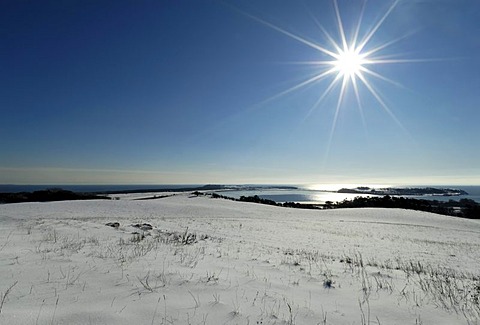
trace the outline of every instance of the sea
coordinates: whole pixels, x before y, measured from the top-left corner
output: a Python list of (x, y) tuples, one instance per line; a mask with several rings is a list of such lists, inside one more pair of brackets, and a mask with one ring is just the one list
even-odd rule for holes
[[(350, 200), (360, 196), (367, 197), (377, 196), (379, 195), (340, 193), (334, 192), (342, 188), (356, 188), (343, 186), (333, 190), (329, 184), (325, 190), (318, 186), (314, 189), (307, 187), (299, 187), (295, 190), (285, 189), (271, 189), (267, 188), (263, 189), (243, 190), (233, 190), (215, 191), (219, 194), (235, 198), (239, 198), (242, 196), (250, 196), (257, 195), (262, 198), (272, 200), (278, 203), (289, 202), (295, 202), (309, 204), (323, 204), (328, 201), (335, 202), (340, 202), (346, 199)], [(450, 185), (434, 186), (429, 186), (414, 185), (410, 186), (401, 186), (408, 188), (417, 188), (432, 187), (437, 188), (460, 189), (468, 193), (468, 195), (448, 196), (431, 196), (427, 195), (419, 196), (403, 196), (410, 198), (432, 200), (442, 201), (446, 202), (450, 200), (470, 199), (480, 203), (480, 186), (454, 186)], [(397, 188), (400, 186), (393, 186)]]
[[(466, 191), (469, 195), (449, 196), (407, 196), (411, 198), (444, 201), (466, 199), (470, 199), (480, 203), (480, 186), (436, 185), (409, 185), (395, 186), (381, 185), (377, 186), (369, 185), (335, 184), (295, 185), (227, 185), (227, 189), (216, 190), (210, 191), (218, 194), (234, 198), (239, 198), (242, 196), (252, 196), (257, 195), (262, 198), (272, 200), (278, 203), (289, 202), (293, 202), (315, 204), (323, 204), (328, 201), (335, 202), (351, 199), (360, 196), (373, 196), (366, 194), (335, 193), (342, 188), (354, 188), (358, 186), (368, 186), (374, 188), (399, 187), (416, 188), (432, 187), (439, 188), (460, 189)], [(69, 185), (4, 185), (0, 184), (0, 193), (8, 193), (29, 192), (52, 188), (59, 188), (76, 192), (115, 192), (124, 191), (133, 192), (136, 190), (140, 190), (144, 192), (150, 190), (154, 191), (160, 189), (171, 190), (200, 187), (205, 184), (160, 185)]]

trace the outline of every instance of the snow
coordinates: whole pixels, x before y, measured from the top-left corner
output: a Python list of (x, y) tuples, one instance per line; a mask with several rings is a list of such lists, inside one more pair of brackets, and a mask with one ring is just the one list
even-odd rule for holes
[[(138, 195), (121, 195), (118, 200), (78, 201), (0, 205), (0, 324), (351, 324), (480, 324), (480, 222), (408, 210), (386, 209), (300, 210), (175, 193), (170, 197), (137, 201)], [(152, 224), (153, 230), (140, 230), (134, 224)], [(119, 228), (105, 226), (107, 222), (120, 222)]]

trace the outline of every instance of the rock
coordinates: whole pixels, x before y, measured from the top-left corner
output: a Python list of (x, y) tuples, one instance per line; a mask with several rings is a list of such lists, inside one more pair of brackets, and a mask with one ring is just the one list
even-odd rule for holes
[(106, 223), (105, 225), (113, 228), (119, 228), (120, 224), (119, 222), (108, 222), (110, 223)]
[(132, 227), (139, 228), (139, 229), (144, 231), (148, 231), (153, 229), (153, 226), (152, 225), (147, 223), (142, 223), (144, 224), (136, 224), (132, 225)]
[(147, 223), (143, 223), (140, 228), (140, 229), (145, 231), (150, 230), (154, 229), (153, 228), (153, 226), (152, 225)]

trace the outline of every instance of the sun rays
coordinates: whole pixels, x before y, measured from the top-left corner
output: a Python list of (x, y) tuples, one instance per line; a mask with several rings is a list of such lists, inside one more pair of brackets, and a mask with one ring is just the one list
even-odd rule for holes
[(339, 117), (347, 94), (352, 91), (365, 127), (364, 110), (361, 98), (367, 95), (376, 102), (381, 109), (407, 134), (408, 133), (399, 120), (388, 106), (380, 91), (373, 85), (373, 79), (389, 83), (395, 86), (402, 86), (398, 83), (386, 77), (376, 70), (380, 65), (426, 61), (428, 60), (419, 60), (399, 59), (397, 55), (390, 53), (385, 55), (385, 50), (394, 44), (405, 39), (409, 34), (404, 35), (395, 39), (389, 39), (379, 43), (377, 39), (373, 40), (384, 23), (397, 6), (400, 0), (394, 0), (375, 23), (367, 30), (362, 22), (365, 11), (366, 1), (363, 2), (353, 29), (351, 33), (346, 33), (345, 27), (337, 0), (332, 0), (336, 25), (333, 29), (335, 34), (330, 32), (316, 19), (314, 14), (310, 13), (318, 29), (320, 35), (326, 42), (315, 42), (291, 32), (281, 27), (247, 13), (244, 14), (264, 25), (298, 42), (319, 52), (319, 60), (309, 61), (300, 63), (312, 66), (316, 73), (269, 98), (267, 101), (278, 98), (305, 87), (320, 84), (318, 98), (308, 112), (307, 117), (320, 106), (327, 96), (333, 96), (337, 90), (336, 104), (326, 149), (326, 157), (328, 157)]

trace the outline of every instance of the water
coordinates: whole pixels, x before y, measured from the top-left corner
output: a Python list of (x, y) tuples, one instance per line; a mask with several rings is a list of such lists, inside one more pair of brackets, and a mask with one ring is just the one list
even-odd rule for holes
[(358, 196), (369, 196), (367, 195), (352, 194), (328, 192), (316, 190), (304, 189), (292, 190), (272, 189), (260, 190), (234, 190), (216, 191), (216, 193), (238, 199), (242, 196), (252, 196), (257, 195), (262, 198), (272, 200), (278, 203), (287, 202), (310, 203), (316, 204), (323, 203), (327, 201), (337, 202), (346, 199), (352, 199)]
[[(335, 191), (343, 187), (350, 188), (356, 187), (345, 186), (333, 187), (326, 186), (325, 188), (319, 187), (311, 188), (301, 187), (297, 190), (271, 189), (239, 190), (234, 190), (216, 191), (216, 193), (238, 199), (242, 196), (250, 196), (257, 195), (262, 198), (272, 200), (278, 203), (288, 202), (292, 202), (316, 204), (322, 204), (328, 201), (335, 202), (339, 202), (346, 199), (349, 200), (359, 196), (366, 197), (370, 197), (373, 195), (363, 194), (335, 193)], [(470, 195), (450, 196), (404, 196), (409, 198), (445, 201), (453, 200), (457, 201), (464, 198), (473, 200), (480, 203), (480, 186), (454, 186), (450, 185), (440, 186), (423, 186), (415, 185), (403, 187), (424, 187), (447, 188), (460, 189), (465, 191)]]
[[(262, 185), (247, 186), (251, 189), (246, 190), (244, 186), (237, 186), (238, 189), (232, 190), (219, 190), (215, 192), (221, 195), (237, 198), (241, 196), (250, 196), (257, 195), (262, 198), (272, 200), (276, 202), (292, 202), (322, 204), (327, 201), (336, 202), (342, 201), (345, 199), (352, 199), (358, 196), (372, 196), (364, 194), (335, 193), (335, 191), (343, 187), (348, 188), (354, 188), (362, 184), (337, 184), (335, 185), (297, 186), (297, 189), (276, 189), (271, 186), (260, 186)], [(60, 188), (76, 192), (106, 192), (167, 189), (176, 190), (174, 189), (199, 187), (203, 185), (187, 185), (182, 185), (0, 185), (0, 193), (13, 192), (29, 192), (51, 188)], [(459, 200), (463, 198), (472, 199), (480, 204), (480, 186), (463, 186), (444, 185), (440, 186), (432, 186), (438, 188), (452, 188), (465, 190), (470, 195), (448, 197), (446, 196), (407, 196), (411, 198), (439, 200), (437, 201)], [(371, 187), (379, 188), (388, 187), (388, 185), (368, 185)], [(403, 186), (406, 187), (430, 187), (421, 185)]]

